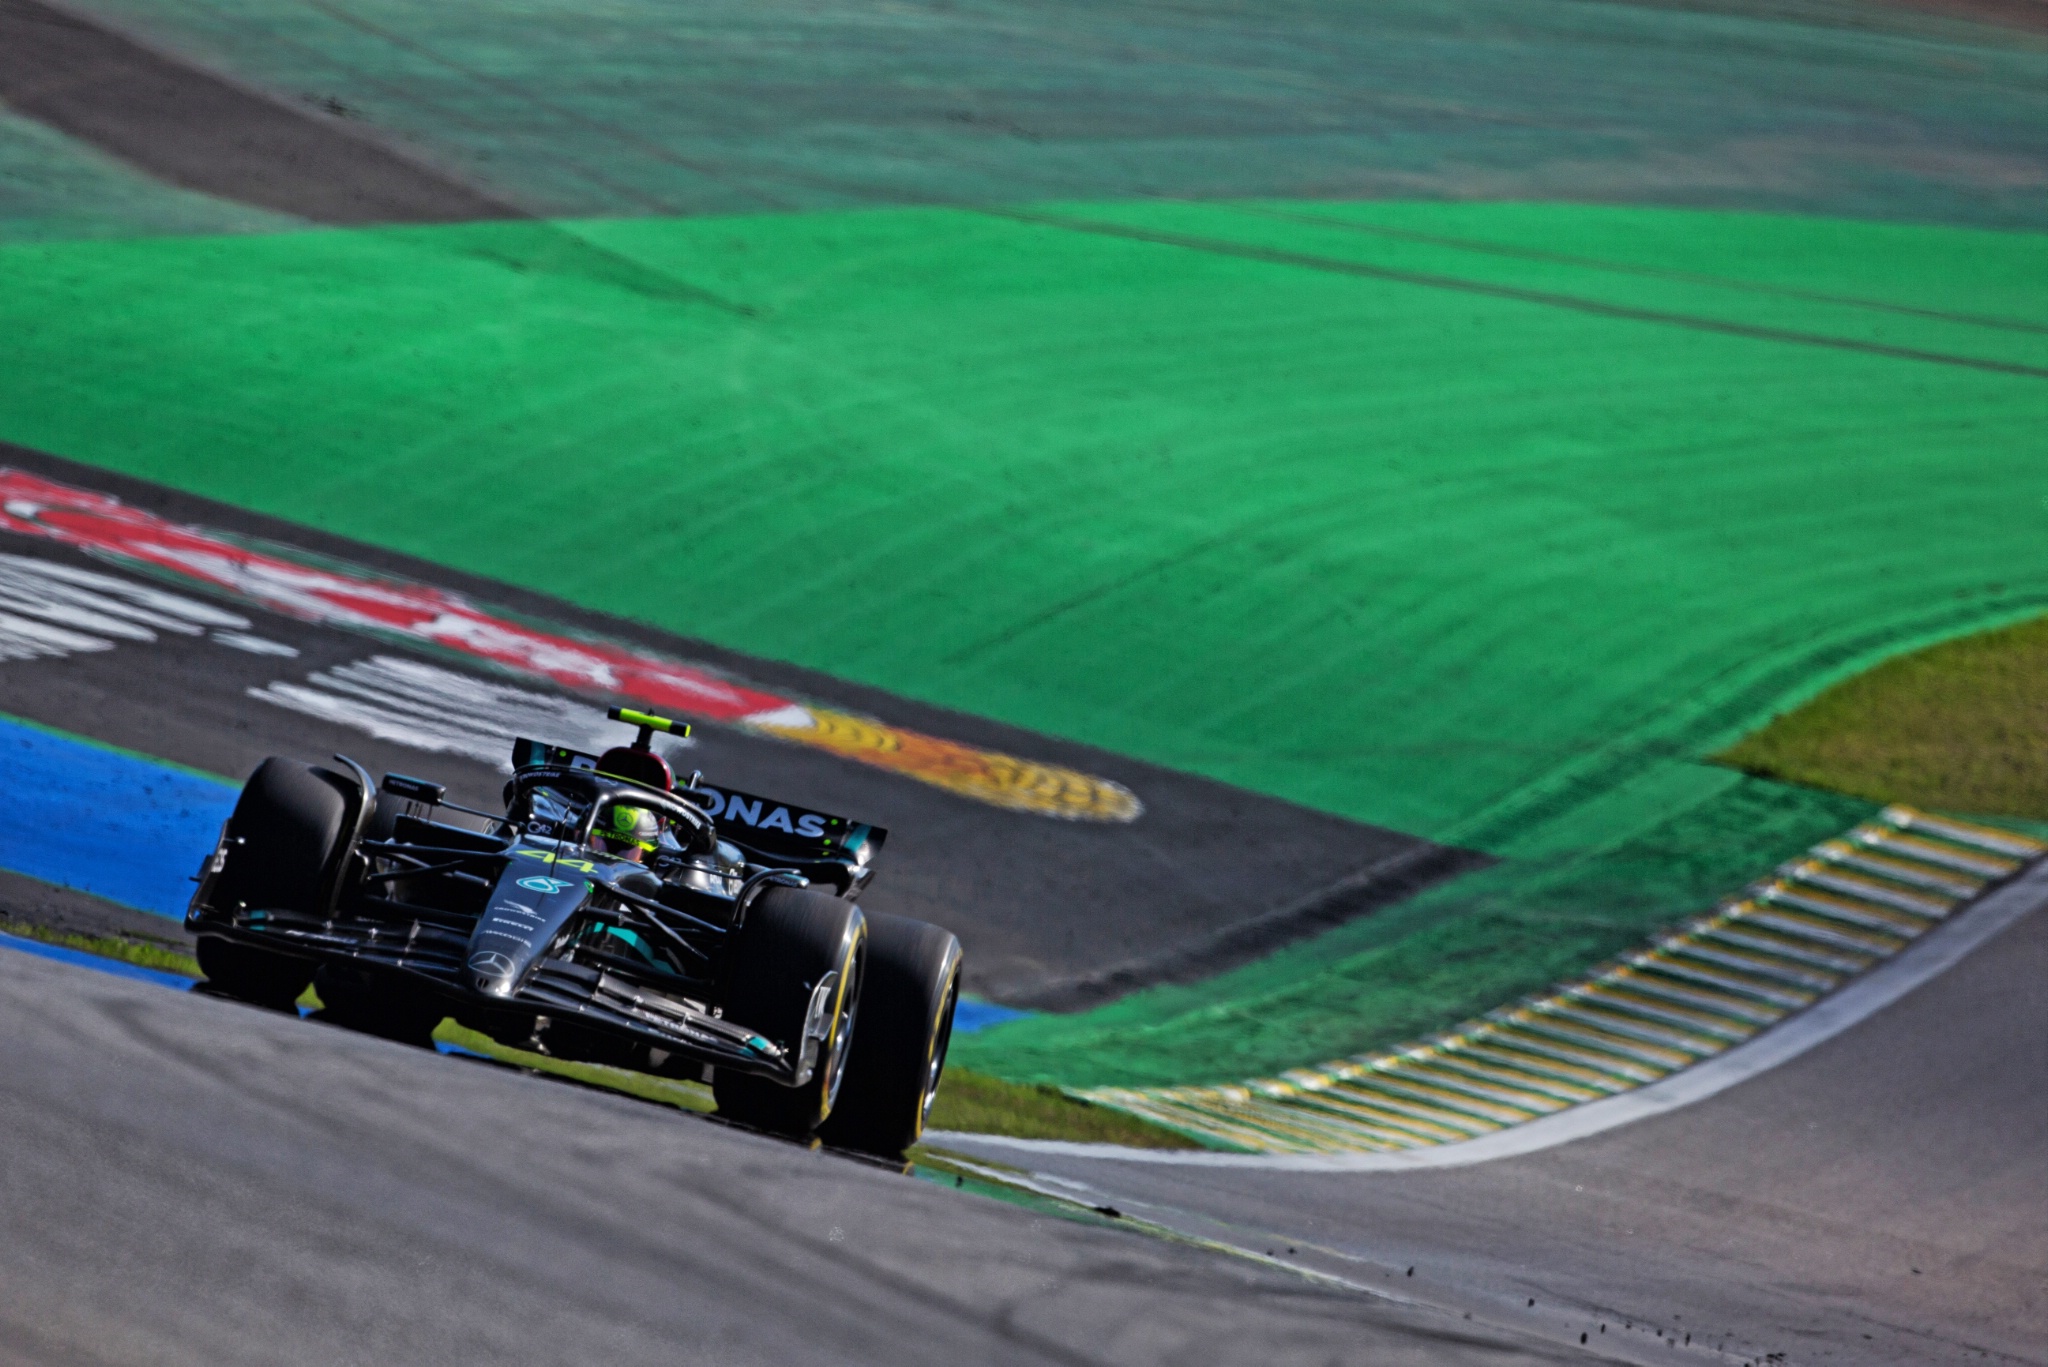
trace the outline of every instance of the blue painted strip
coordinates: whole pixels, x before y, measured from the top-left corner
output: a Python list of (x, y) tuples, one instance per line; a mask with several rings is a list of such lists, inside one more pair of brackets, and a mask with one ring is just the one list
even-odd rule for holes
[(1035, 1013), (962, 997), (957, 1003), (953, 1028), (956, 1034), (968, 1034), (1012, 1020), (1028, 1017)]
[(95, 970), (115, 976), (146, 982), (179, 990), (189, 990), (196, 980), (180, 975), (148, 968), (80, 950), (0, 933), (0, 947)]
[(233, 784), (0, 716), (0, 791), (9, 799), (0, 805), (0, 867), (48, 883), (69, 887), (167, 917), (182, 917), (191, 893), (190, 878), (213, 845), (239, 791)]

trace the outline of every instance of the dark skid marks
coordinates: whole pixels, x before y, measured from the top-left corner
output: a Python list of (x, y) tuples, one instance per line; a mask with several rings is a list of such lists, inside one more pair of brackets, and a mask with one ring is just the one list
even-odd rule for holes
[[(1070, 822), (999, 809), (813, 749), (706, 724), (680, 767), (702, 769), (707, 783), (788, 803), (792, 826), (803, 813), (839, 813), (889, 831), (875, 881), (860, 898), (867, 911), (911, 916), (955, 929), (966, 948), (967, 989), (986, 998), (1073, 1010), (1158, 982), (1187, 980), (1234, 967), (1484, 861), (1485, 857), (1292, 805), (1248, 791), (748, 656), (147, 483), (0, 443), (0, 460), (48, 477), (102, 490), (164, 517), (256, 536), (442, 586), (519, 613), (626, 640), (823, 702), (992, 750), (1070, 766), (1124, 783), (1146, 804), (1133, 824)], [(432, 772), (456, 802), (496, 811), (507, 774), (472, 759), (421, 751), (252, 699), (248, 692), (382, 654), (490, 675), (360, 635), (288, 619), (237, 602), (255, 633), (299, 648), (296, 660), (244, 655), (202, 638), (175, 636), (92, 654), (0, 664), (0, 711), (238, 779), (272, 753), (318, 762), (345, 752), (379, 774)], [(29, 538), (0, 536), (0, 551), (123, 573), (122, 568)], [(560, 693), (529, 676), (507, 680), (533, 693)], [(199, 598), (198, 586), (178, 581), (163, 586)]]
[(520, 211), (338, 122), (242, 87), (62, 9), (29, 0), (0, 0), (0, 102), (174, 185), (325, 224), (427, 223), (523, 217)]

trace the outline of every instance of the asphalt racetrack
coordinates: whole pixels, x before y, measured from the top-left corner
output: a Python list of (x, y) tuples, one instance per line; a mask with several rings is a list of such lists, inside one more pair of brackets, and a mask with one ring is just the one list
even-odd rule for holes
[[(1423, 1172), (1326, 1174), (1065, 1157), (979, 1142), (963, 1146), (1030, 1169), (1046, 1188), (1254, 1251), (1293, 1244), (1313, 1266), (1500, 1324), (1521, 1324), (1648, 1361), (1684, 1361), (1672, 1348), (1703, 1350), (1707, 1360), (1871, 1363), (2042, 1362), (2048, 1341), (2048, 1220), (2048, 956), (2048, 918), (2038, 902), (2048, 884), (2036, 876), (2019, 893), (2037, 904), (1939, 976), (1787, 1063), (1689, 1106), (1523, 1156)], [(1927, 953), (1962, 920), (1913, 947)]]
[(337, 120), (326, 120), (159, 54), (131, 39), (34, 0), (0, 0), (0, 99), (21, 113), (145, 168), (168, 183), (323, 223), (428, 222), (514, 216), (518, 211), (371, 140), (342, 131)]
[(11, 1044), (0, 1095), (0, 1362), (17, 1363), (1013, 1363), (2042, 1362), (2048, 1173), (2048, 920), (2037, 910), (1933, 984), (1790, 1065), (1690, 1109), (1535, 1156), (1436, 1174), (1321, 1176), (1044, 1161), (1082, 1199), (1241, 1249), (1252, 1261), (1028, 1212), (651, 1106), (16, 954), (0, 954), (0, 1029)]
[(1454, 1314), (1390, 1306), (1277, 1270), (1047, 1217), (637, 1103), (15, 954), (0, 954), (0, 1019), (11, 1053), (0, 1079), (0, 1363), (15, 1364), (430, 1364), (507, 1363), (928, 1364), (1557, 1362), (1576, 1356), (1522, 1334), (1470, 1325)]

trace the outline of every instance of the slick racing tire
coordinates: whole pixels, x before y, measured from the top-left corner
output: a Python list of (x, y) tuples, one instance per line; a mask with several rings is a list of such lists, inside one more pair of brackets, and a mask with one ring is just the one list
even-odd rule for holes
[(208, 993), (278, 1010), (290, 1010), (312, 980), (314, 969), (310, 961), (270, 952), (204, 934), (197, 941), (196, 955)]
[(909, 918), (880, 915), (870, 918), (868, 955), (859, 1014), (840, 1097), (819, 1135), (826, 1143), (888, 1159), (898, 1159), (922, 1134), (943, 1070), (959, 993), (962, 953), (958, 938), (939, 927)]
[(213, 898), (217, 905), (318, 913), (328, 870), (344, 840), (349, 807), (339, 788), (311, 766), (274, 756), (266, 759), (245, 784), (228, 825), (228, 835), (239, 842), (231, 851)]
[(767, 887), (753, 900), (728, 952), (723, 1016), (800, 1056), (814, 991), (827, 974), (837, 974), (827, 996), (821, 1026), (823, 1035), (813, 1072), (804, 1084), (794, 1087), (722, 1067), (714, 1070), (713, 1088), (720, 1115), (744, 1125), (792, 1137), (808, 1137), (829, 1115), (840, 1091), (861, 996), (867, 937), (867, 922), (857, 906), (824, 893), (780, 885)]
[(312, 979), (322, 1007), (314, 1019), (417, 1047), (433, 1048), (433, 1034), (448, 1013), (435, 998), (402, 981), (333, 964), (322, 964)]
[[(228, 835), (236, 841), (212, 897), (218, 907), (318, 911), (328, 870), (343, 839), (349, 805), (338, 788), (309, 766), (273, 756), (263, 762), (244, 786), (228, 825)], [(196, 953), (211, 992), (268, 1007), (288, 1009), (313, 979), (311, 961), (202, 934)]]

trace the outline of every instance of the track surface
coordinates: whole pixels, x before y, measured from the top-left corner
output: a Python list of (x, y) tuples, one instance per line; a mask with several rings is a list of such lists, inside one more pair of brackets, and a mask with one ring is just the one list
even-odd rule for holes
[(0, 1362), (66, 1363), (633, 1362), (1491, 1363), (1615, 1358), (1647, 1362), (1918, 1363), (2044, 1361), (2048, 1267), (2048, 916), (2036, 911), (1942, 979), (1791, 1065), (1688, 1110), (1536, 1156), (1443, 1173), (1344, 1178), (1045, 1162), (1102, 1204), (1349, 1280), (1346, 1288), (1041, 1217), (636, 1103), (23, 956), (0, 954), (0, 1029), (12, 1043), (0, 1096)]
[(10, 954), (0, 956), (0, 1030), (10, 1041), (0, 1103), (0, 1364), (431, 1364), (504, 1363), (933, 1364), (1558, 1362), (1577, 1356), (1438, 1312), (1400, 1309), (1231, 1260), (1055, 1220), (637, 1103), (407, 1049), (317, 1025)]
[[(1942, 977), (1791, 1063), (1689, 1108), (1539, 1154), (1447, 1171), (1345, 1176), (1142, 1166), (987, 1150), (1002, 1160), (1083, 1185), (1091, 1198), (1190, 1232), (1248, 1247), (1314, 1246), (1314, 1265), (1500, 1323), (1528, 1323), (1573, 1343), (1580, 1331), (1653, 1361), (1750, 1360), (1781, 1352), (1789, 1363), (2048, 1362), (2048, 962), (2048, 909), (2037, 908)], [(1667, 1339), (1689, 1334), (1697, 1355), (1676, 1354)]]

